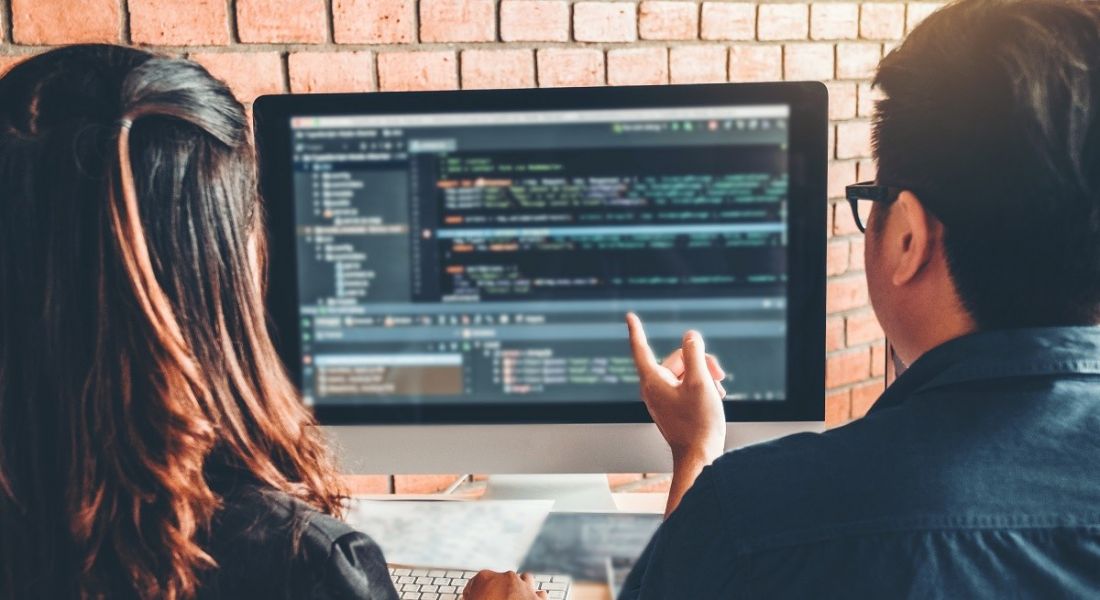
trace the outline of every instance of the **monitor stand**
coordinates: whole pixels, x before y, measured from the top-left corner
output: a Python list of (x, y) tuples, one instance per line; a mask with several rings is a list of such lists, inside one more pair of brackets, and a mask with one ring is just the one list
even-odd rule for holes
[(552, 474), (550, 475), (490, 475), (483, 500), (554, 500), (554, 511), (591, 512), (612, 512), (617, 511), (606, 474)]

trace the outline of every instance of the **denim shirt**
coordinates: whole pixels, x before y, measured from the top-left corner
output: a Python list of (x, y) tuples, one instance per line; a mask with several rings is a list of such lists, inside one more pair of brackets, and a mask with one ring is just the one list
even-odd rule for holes
[(926, 353), (883, 394), (865, 418), (822, 434), (802, 434), (728, 453), (704, 470), (673, 515), (660, 527), (624, 586), (621, 599), (691, 598), (1100, 598), (1100, 326), (989, 331), (954, 339)]

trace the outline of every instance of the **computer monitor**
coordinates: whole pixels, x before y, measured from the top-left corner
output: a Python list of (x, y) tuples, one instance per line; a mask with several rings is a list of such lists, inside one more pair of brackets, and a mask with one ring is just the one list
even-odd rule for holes
[(640, 400), (637, 378), (630, 356), (623, 314), (635, 310), (644, 320), (655, 352), (672, 352), (687, 328), (699, 329), (729, 374), (725, 403), (731, 447), (823, 426), (824, 284), (827, 119), (825, 87), (816, 82), (648, 87), (265, 96), (254, 104), (270, 240), (269, 307), (279, 350), (304, 397), (342, 450), (344, 467), (355, 472), (603, 473), (669, 470), (669, 453)]

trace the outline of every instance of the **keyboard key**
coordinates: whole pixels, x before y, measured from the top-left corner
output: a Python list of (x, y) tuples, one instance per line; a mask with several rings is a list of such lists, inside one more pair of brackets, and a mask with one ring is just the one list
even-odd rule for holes
[(411, 575), (416, 577), (425, 576), (430, 572), (426, 569), (415, 569), (410, 572), (410, 576)]
[(426, 585), (430, 585), (433, 580), (431, 577), (424, 576), (420, 576), (422, 577), (417, 577), (416, 582), (417, 584)]
[(401, 568), (391, 570), (391, 573), (398, 576), (406, 576), (411, 573), (411, 569)]
[(405, 584), (401, 589), (401, 591), (406, 592), (419, 592), (422, 587), (416, 584)]
[(446, 571), (440, 570), (434, 570), (429, 572), (429, 576), (430, 576), (434, 578), (439, 577), (444, 577), (446, 573)]
[(410, 576), (403, 576), (399, 578), (398, 583), (404, 584), (409, 583), (415, 583), (415, 578)]
[(445, 577), (454, 579), (455, 578), (463, 578), (464, 574), (462, 571), (446, 571)]
[(433, 581), (433, 585), (438, 585), (442, 586), (451, 584), (451, 579), (444, 577), (436, 577)]

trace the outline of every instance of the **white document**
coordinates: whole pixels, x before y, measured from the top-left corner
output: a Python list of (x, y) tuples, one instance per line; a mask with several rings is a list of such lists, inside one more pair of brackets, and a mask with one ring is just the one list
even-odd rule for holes
[(350, 525), (366, 533), (381, 546), (387, 562), (391, 564), (452, 569), (509, 571), (518, 569), (553, 505), (553, 501), (386, 501), (354, 500), (346, 518)]

